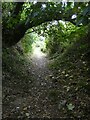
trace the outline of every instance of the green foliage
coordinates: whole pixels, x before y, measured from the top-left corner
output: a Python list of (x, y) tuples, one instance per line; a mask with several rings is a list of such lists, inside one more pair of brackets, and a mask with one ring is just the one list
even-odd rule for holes
[(9, 2), (10, 3), (3, 2), (2, 5), (2, 14), (3, 12), (2, 17), (4, 17), (5, 20), (5, 16), (8, 20), (8, 18), (11, 14), (11, 13), (13, 10), (15, 6), (15, 3)]
[[(60, 79), (59, 81), (57, 78), (58, 84), (61, 79), (61, 81), (65, 81), (66, 85), (66, 86), (71, 84), (74, 86), (76, 85), (75, 89), (76, 89), (80, 90), (79, 89), (84, 92), (88, 94), (89, 94), (89, 86), (90, 88), (89, 79), (90, 75), (89, 74), (90, 71), (89, 66), (90, 62), (89, 61), (89, 54), (86, 58), (85, 56), (88, 50), (89, 52), (90, 48), (88, 42), (87, 35), (87, 33), (85, 36), (78, 39), (68, 48), (67, 49), (63, 54), (58, 54), (58, 56), (54, 58), (53, 57), (53, 62), (48, 66), (55, 71), (57, 72), (55, 73), (54, 71), (54, 73), (56, 77), (56, 78), (60, 77)], [(71, 83), (72, 82), (74, 83)]]
[(66, 22), (66, 23), (61, 21), (60, 22), (56, 22), (56, 25), (54, 21), (54, 26), (52, 22), (51, 26), (47, 25), (50, 27), (47, 34), (48, 34), (48, 36), (46, 40), (46, 47), (49, 51), (50, 54), (55, 54), (56, 52), (58, 53), (62, 53), (69, 47), (77, 40), (81, 38), (83, 36), (88, 32), (87, 26), (83, 27), (77, 27), (70, 23), (71, 22)]
[(33, 41), (34, 43), (37, 38), (37, 34), (33, 33), (29, 33), (31, 34), (26, 34), (24, 38), (23, 38), (21, 42), (23, 47), (24, 53), (32, 52), (32, 47)]
[(20, 19), (21, 21), (26, 20), (26, 19), (28, 16), (29, 13), (30, 15), (31, 9), (30, 8), (32, 3), (25, 3), (23, 6), (23, 10), (21, 14), (21, 18)]
[(67, 106), (68, 110), (72, 110), (76, 107), (71, 103), (69, 104), (67, 104)]
[[(2, 14), (3, 12), (2, 16), (3, 22), (2, 20), (3, 24), (3, 25), (5, 25), (5, 27), (9, 30), (10, 29), (14, 29), (14, 26), (15, 28), (20, 21), (21, 13), (18, 13), (15, 17), (14, 14), (14, 10), (17, 4), (18, 3), (15, 3), (11, 2), (7, 3), (6, 2), (2, 4)], [(19, 10), (19, 12), (20, 12), (20, 11)]]
[(28, 90), (28, 86), (27, 85), (32, 82), (32, 78), (33, 79), (28, 72), (27, 68), (29, 65), (29, 68), (31, 64), (30, 61), (28, 61), (26, 56), (23, 54), (21, 54), (17, 48), (17, 44), (16, 46), (9, 48), (3, 48), (2, 59), (3, 63), (2, 64), (2, 71), (3, 77), (6, 77), (2, 79), (7, 81), (2, 82), (5, 84), (6, 82), (6, 84), (5, 88), (10, 82), (11, 81), (10, 87), (13, 88), (14, 86), (14, 89), (18, 89), (19, 88), (23, 90), (23, 91)]
[[(23, 76), (22, 66), (23, 66), (25, 58), (23, 58), (25, 57), (20, 54), (19, 53), (17, 49), (12, 47), (12, 48), (3, 49), (2, 59), (3, 61), (3, 65), (2, 63), (3, 68), (3, 72), (7, 72), (11, 74), (11, 75), (14, 74), (18, 76), (16, 77), (20, 77)], [(19, 70), (18, 68), (19, 66)]]
[[(50, 21), (57, 20), (57, 21), (61, 20), (65, 21), (69, 21), (75, 25), (77, 24), (77, 26), (81, 24), (83, 25), (87, 25), (88, 24), (90, 20), (89, 21), (90, 13), (90, 3), (75, 3), (71, 2), (70, 4), (69, 2), (63, 3), (62, 1), (60, 5), (60, 3), (48, 2), (37, 2), (36, 4), (23, 2), (17, 3), (19, 2), (14, 3), (10, 2), (11, 3), (3, 3), (2, 6), (3, 9), (2, 10), (3, 16), (2, 14), (3, 32), (3, 37), (4, 35), (7, 39), (4, 38), (4, 42), (5, 42), (8, 44), (13, 45), (19, 41), (24, 35), (26, 31), (30, 28), (35, 27), (39, 25), (40, 25), (42, 30), (39, 29), (40, 27), (38, 27), (38, 31), (39, 34), (43, 34), (48, 32), (49, 37), (50, 39), (50, 36), (53, 42), (50, 43), (56, 48), (56, 45), (62, 52), (62, 47), (61, 43), (59, 46), (59, 38), (60, 38), (62, 42), (65, 35), (65, 33), (63, 32), (64, 26), (59, 23), (59, 21), (56, 28), (56, 25), (51, 25), (51, 29), (50, 27), (49, 31), (47, 30), (47, 26), (46, 25), (48, 21), (51, 24)], [(58, 49), (54, 50), (51, 47), (51, 53), (55, 53), (57, 50)], [(15, 36), (18, 36), (17, 41), (15, 37)], [(54, 42), (55, 38), (58, 41)], [(55, 34), (55, 37), (51, 36)], [(72, 17), (75, 16), (74, 18)], [(41, 32), (44, 31), (43, 33)], [(67, 45), (66, 42), (65, 44)], [(42, 23), (46, 23), (44, 24)], [(73, 27), (71, 28), (73, 29)], [(70, 27), (69, 29), (71, 29)], [(75, 31), (71, 31), (73, 32)]]

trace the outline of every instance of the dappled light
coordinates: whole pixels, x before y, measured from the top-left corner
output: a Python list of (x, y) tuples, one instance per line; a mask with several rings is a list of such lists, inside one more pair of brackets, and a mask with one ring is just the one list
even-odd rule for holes
[(41, 57), (46, 56), (46, 54), (42, 52), (40, 47), (34, 47), (33, 50), (33, 54), (32, 55), (37, 58), (43, 58)]
[(43, 57), (44, 56), (46, 56), (46, 53), (42, 53), (44, 52), (41, 50), (45, 49), (46, 44), (45, 43), (45, 38), (41, 36), (40, 35), (38, 39), (36, 38), (37, 39), (32, 45), (32, 56), (36, 58), (40, 58), (39, 59)]
[(88, 120), (90, 117), (89, 112), (90, 114), (90, 108), (89, 104), (90, 100), (90, 2), (67, 2), (64, 0), (60, 3), (50, 2), (39, 2), (36, 0), (32, 2), (3, 2), (2, 7), (2, 27), (3, 25), (2, 33), (3, 38), (2, 43), (3, 41), (2, 52), (2, 80), (3, 84), (2, 91), (3, 91), (2, 100), (3, 109), (2, 120), (28, 120), (32, 118), (60, 118), (60, 120)]

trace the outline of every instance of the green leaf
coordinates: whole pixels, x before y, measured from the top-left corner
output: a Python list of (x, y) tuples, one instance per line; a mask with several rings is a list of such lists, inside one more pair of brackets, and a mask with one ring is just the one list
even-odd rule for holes
[(76, 107), (71, 103), (69, 104), (67, 104), (67, 106), (68, 110), (72, 110)]

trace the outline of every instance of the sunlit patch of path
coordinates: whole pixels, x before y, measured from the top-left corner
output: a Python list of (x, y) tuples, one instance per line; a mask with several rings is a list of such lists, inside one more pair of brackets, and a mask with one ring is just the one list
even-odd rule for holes
[[(52, 76), (52, 71), (48, 69), (49, 60), (47, 54), (41, 52), (40, 47), (36, 47), (35, 49), (34, 47), (33, 53), (27, 56), (28, 60), (31, 63), (27, 66), (28, 76), (32, 81), (30, 81), (30, 83), (26, 81), (26, 88), (22, 90), (26, 91), (24, 96), (24, 93), (23, 95), (19, 94), (12, 103), (12, 105), (14, 109), (10, 111), (16, 112), (14, 115), (16, 116), (16, 113), (20, 118), (25, 116), (27, 118), (25, 119), (32, 118), (47, 118), (60, 117), (60, 114), (57, 108), (57, 104), (52, 103), (50, 99), (49, 98), (49, 94), (50, 90), (53, 90), (53, 86), (54, 87), (50, 76)], [(13, 114), (11, 115), (12, 117), (13, 115)], [(11, 113), (13, 112), (9, 112)]]
[(41, 59), (47, 55), (41, 51), (40, 47), (35, 47), (33, 50), (32, 57), (36, 58)]
[[(37, 82), (38, 82), (42, 83), (43, 80), (43, 83), (44, 83), (47, 78), (50, 73), (49, 69), (48, 68), (48, 59), (46, 54), (41, 52), (41, 51), (39, 47), (36, 47), (33, 52), (32, 56), (31, 57), (32, 61), (32, 65), (33, 71), (31, 72), (35, 75), (33, 76), (37, 78)], [(47, 83), (48, 81), (49, 80), (46, 81)]]
[(31, 56), (30, 57), (32, 64), (30, 67), (30, 71), (32, 72), (32, 76), (34, 80), (33, 79), (32, 88), (29, 90), (31, 93), (32, 98), (30, 102), (31, 104), (30, 103), (31, 108), (33, 108), (32, 112), (31, 110), (31, 114), (34, 114), (30, 116), (34, 117), (42, 118), (45, 117), (51, 117), (56, 116), (54, 115), (58, 112), (55, 111), (55, 105), (51, 105), (50, 101), (48, 97), (48, 92), (49, 94), (50, 89), (53, 89), (52, 81), (49, 78), (49, 76), (53, 73), (48, 69), (48, 65), (49, 61), (47, 55), (47, 54), (41, 52), (40, 47), (36, 47), (35, 49), (34, 47), (34, 50)]

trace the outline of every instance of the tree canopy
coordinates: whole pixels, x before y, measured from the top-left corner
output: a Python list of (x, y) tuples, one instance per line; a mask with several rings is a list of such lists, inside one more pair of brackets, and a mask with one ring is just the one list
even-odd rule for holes
[(77, 26), (87, 25), (90, 21), (90, 2), (87, 3), (87, 2), (67, 2), (56, 3), (52, 2), (40, 2), (34, 3), (28, 2), (20, 2), (14, 3), (8, 2), (10, 3), (4, 3), (2, 4), (2, 8), (3, 16), (2, 14), (3, 28), (3, 44), (10, 46), (15, 45), (24, 35), (27, 30), (31, 28), (36, 27), (44, 23), (45, 23), (56, 20), (58, 21), (59, 20), (68, 21)]

